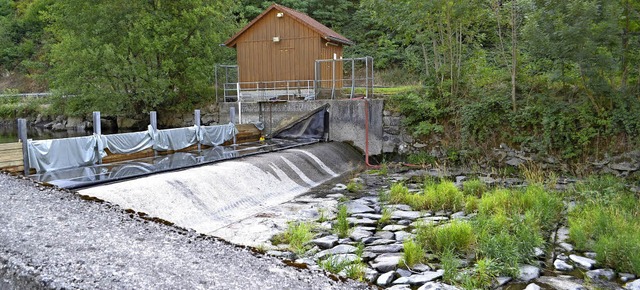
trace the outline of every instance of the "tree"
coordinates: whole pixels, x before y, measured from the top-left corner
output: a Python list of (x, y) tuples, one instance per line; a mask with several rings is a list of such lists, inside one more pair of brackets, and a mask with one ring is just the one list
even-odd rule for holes
[(218, 45), (237, 30), (233, 12), (237, 7), (232, 0), (179, 0), (165, 1), (161, 0), (143, 1), (107, 0), (103, 1), (63, 0), (55, 2), (46, 17), (51, 23), (48, 29), (56, 39), (48, 56), (52, 67), (50, 74), (52, 88), (61, 93), (76, 95), (75, 105), (68, 113), (77, 115), (97, 110), (113, 115), (135, 115), (168, 106), (189, 106), (190, 102), (210, 93), (211, 77), (215, 64), (229, 59), (231, 51)]

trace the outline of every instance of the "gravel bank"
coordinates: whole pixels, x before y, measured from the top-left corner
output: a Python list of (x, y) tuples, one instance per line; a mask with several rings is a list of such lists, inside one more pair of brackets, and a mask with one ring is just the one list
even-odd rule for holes
[(0, 174), (0, 289), (218, 289), (365, 289), (366, 285), (353, 282), (336, 282), (321, 273), (289, 267), (277, 259), (255, 254), (248, 250), (177, 228), (147, 221), (126, 212), (114, 205), (83, 200), (76, 194), (51, 188), (42, 188), (29, 181)]

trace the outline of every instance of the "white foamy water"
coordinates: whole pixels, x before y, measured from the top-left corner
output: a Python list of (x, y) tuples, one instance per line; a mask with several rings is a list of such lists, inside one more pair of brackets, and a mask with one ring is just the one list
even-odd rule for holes
[[(353, 163), (359, 163), (358, 154), (347, 154), (351, 160), (345, 160), (344, 154), (333, 154), (322, 153), (324, 161), (304, 149), (300, 150), (296, 149), (244, 158), (234, 161), (227, 161), (200, 167), (148, 176), (136, 179), (79, 190), (81, 194), (96, 197), (117, 204), (123, 208), (130, 209), (169, 221), (179, 226), (192, 229), (207, 234), (228, 225), (261, 212), (265, 209), (288, 201), (316, 186), (333, 178), (354, 169)], [(340, 149), (342, 145), (330, 145), (337, 148), (322, 148), (330, 144), (320, 144), (308, 149), (324, 152), (333, 152)]]

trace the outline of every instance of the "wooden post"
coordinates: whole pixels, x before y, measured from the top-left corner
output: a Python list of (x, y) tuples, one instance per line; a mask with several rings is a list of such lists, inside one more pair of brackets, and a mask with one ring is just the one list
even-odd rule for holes
[[(94, 111), (93, 114), (93, 127), (94, 135), (96, 135), (98, 139), (99, 137), (100, 139), (101, 131), (101, 123), (100, 112), (98, 111)], [(100, 164), (102, 163), (102, 159), (99, 148), (97, 146), (95, 149), (98, 157), (98, 159), (97, 163)]]
[[(155, 111), (150, 111), (150, 125), (155, 133), (156, 129), (157, 131), (157, 112)], [(154, 148), (154, 156), (157, 156), (157, 152)], [(153, 136), (152, 137), (153, 139)]]
[[(196, 110), (198, 109), (194, 110), (194, 125), (198, 126), (197, 127), (197, 131), (196, 134), (199, 134), (200, 129), (201, 125), (201, 115), (200, 110)], [(199, 138), (196, 138), (197, 142), (198, 152), (202, 151), (201, 150), (201, 146)]]
[(27, 127), (26, 119), (21, 119), (17, 120), (19, 138), (22, 144), (23, 158), (24, 175), (27, 176), (29, 175), (30, 167), (28, 150)]

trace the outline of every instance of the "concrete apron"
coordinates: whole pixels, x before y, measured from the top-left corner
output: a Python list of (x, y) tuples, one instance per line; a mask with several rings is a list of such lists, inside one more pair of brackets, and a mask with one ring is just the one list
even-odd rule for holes
[[(316, 207), (313, 202), (288, 203), (283, 207), (275, 207), (297, 197), (315, 187), (356, 169), (362, 165), (362, 156), (348, 145), (336, 142), (315, 144), (294, 149), (248, 157), (180, 171), (153, 175), (137, 179), (79, 190), (80, 194), (95, 197), (118, 205), (124, 209), (130, 209), (171, 222), (178, 226), (192, 229), (200, 233), (216, 236), (234, 243), (257, 246), (265, 242), (273, 233), (275, 224), (286, 224), (289, 215), (304, 213)], [(251, 221), (244, 220), (252, 216)]]

